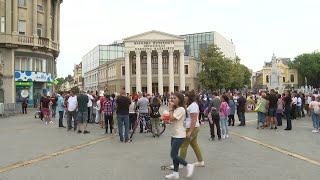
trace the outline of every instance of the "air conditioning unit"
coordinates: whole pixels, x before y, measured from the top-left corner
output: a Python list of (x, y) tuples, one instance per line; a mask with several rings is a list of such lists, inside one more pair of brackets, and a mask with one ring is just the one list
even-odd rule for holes
[(4, 104), (2, 103), (0, 103), (0, 115), (2, 115), (3, 117), (4, 113)]

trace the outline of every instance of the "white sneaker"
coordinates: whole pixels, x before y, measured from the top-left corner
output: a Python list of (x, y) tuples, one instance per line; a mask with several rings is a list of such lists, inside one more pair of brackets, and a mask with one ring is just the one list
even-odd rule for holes
[(53, 121), (51, 121), (48, 123), (53, 124)]
[[(174, 170), (174, 165), (170, 165), (169, 169), (170, 167), (170, 170)], [(179, 169), (183, 169), (184, 166), (180, 164), (179, 165)]]
[(177, 172), (173, 172), (173, 173), (165, 176), (165, 179), (179, 179), (179, 173)]
[(311, 131), (313, 132), (311, 133), (318, 133), (319, 131), (315, 129)]
[(194, 165), (196, 167), (204, 167), (205, 165), (204, 161), (200, 161), (202, 162), (195, 162)]
[(48, 122), (46, 120), (45, 125), (48, 125)]
[(227, 137), (224, 135), (222, 135), (222, 139), (225, 139)]
[(227, 133), (226, 138), (229, 138), (229, 135)]
[(188, 164), (187, 167), (187, 173), (186, 177), (189, 178), (191, 178), (193, 176), (194, 168), (195, 166), (192, 164)]

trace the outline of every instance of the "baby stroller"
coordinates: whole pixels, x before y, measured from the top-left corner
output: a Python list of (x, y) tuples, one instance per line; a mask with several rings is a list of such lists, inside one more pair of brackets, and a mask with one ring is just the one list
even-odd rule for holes
[(39, 119), (43, 120), (43, 114), (41, 110), (42, 109), (38, 109), (35, 113), (35, 118), (41, 118)]

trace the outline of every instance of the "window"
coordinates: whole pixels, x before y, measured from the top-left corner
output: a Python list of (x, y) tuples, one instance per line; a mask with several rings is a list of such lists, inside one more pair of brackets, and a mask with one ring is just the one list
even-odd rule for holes
[(0, 33), (4, 33), (5, 31), (5, 17), (0, 17)]
[(19, 7), (26, 7), (26, 0), (19, 0), (18, 3), (19, 3)]
[(188, 65), (185, 65), (184, 68), (185, 74), (188, 74)]
[(40, 12), (44, 12), (44, 8), (42, 4), (38, 4), (37, 7), (37, 11)]
[(122, 73), (121, 71), (122, 76), (125, 76), (125, 66), (122, 66)]
[(18, 26), (19, 34), (22, 35), (26, 35), (26, 21), (20, 20), (19, 19)]
[(295, 80), (294, 76), (295, 75), (291, 74), (290, 79), (291, 82), (294, 82)]
[(266, 83), (269, 83), (269, 75), (267, 75), (266, 78)]
[(285, 83), (285, 77), (283, 77), (283, 83)]
[(43, 28), (42, 24), (37, 24), (37, 33), (38, 37), (43, 37)]

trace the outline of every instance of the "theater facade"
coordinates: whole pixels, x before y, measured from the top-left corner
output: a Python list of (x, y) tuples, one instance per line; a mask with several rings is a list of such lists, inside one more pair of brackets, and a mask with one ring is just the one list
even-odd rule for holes
[[(141, 92), (145, 92), (149, 94), (162, 94), (178, 91), (182, 91), (194, 89), (200, 89), (200, 84), (198, 78), (198, 74), (201, 70), (201, 62), (195, 57), (191, 56), (188, 52), (192, 45), (186, 44), (186, 37), (153, 30), (125, 38), (121, 41), (106, 46), (110, 51), (102, 56), (98, 57), (101, 53), (88, 52), (91, 54), (98, 54), (96, 58), (90, 60), (86, 54), (82, 60), (82, 65), (88, 67), (99, 59), (99, 61), (108, 56), (98, 67), (92, 68), (88, 68), (83, 71), (84, 85), (84, 90), (103, 91), (109, 93), (119, 92), (124, 87), (127, 93)], [(202, 45), (208, 43), (210, 39), (213, 42), (214, 37), (210, 36), (211, 39), (205, 37), (197, 42)], [(120, 56), (118, 52), (113, 52), (112, 49), (121, 49)], [(195, 37), (200, 37), (199, 33)], [(188, 38), (192, 37), (189, 34)], [(185, 50), (187, 46), (188, 51)]]

